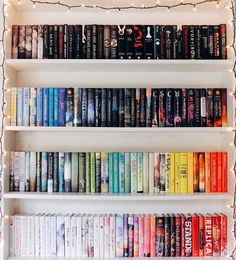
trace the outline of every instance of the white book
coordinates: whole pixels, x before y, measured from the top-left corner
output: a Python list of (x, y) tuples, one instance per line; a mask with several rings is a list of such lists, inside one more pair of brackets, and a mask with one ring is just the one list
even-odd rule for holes
[(9, 217), (9, 254), (10, 256), (14, 256), (15, 252), (15, 222), (14, 224), (15, 216), (13, 215)]
[(88, 218), (88, 256), (90, 257), (94, 257), (94, 222), (93, 215), (89, 215)]
[(18, 88), (17, 91), (17, 126), (23, 126), (23, 88)]
[(25, 152), (19, 152), (19, 190), (20, 192), (24, 192), (25, 190), (26, 175), (25, 174)]
[(110, 218), (110, 257), (113, 258), (115, 257), (116, 241), (116, 228), (115, 224), (116, 220), (115, 219), (115, 215), (111, 215)]
[(100, 258), (103, 257), (104, 257), (104, 217), (105, 216), (101, 215), (99, 217), (99, 254)]
[(137, 154), (135, 153), (131, 153), (131, 193), (137, 193)]
[(71, 237), (70, 239), (71, 243), (71, 257), (76, 257), (77, 255), (77, 220), (75, 215), (73, 214), (71, 217), (71, 233), (70, 231)]
[(64, 216), (60, 215), (58, 215), (57, 218), (57, 256), (61, 256), (64, 257), (65, 255), (65, 248), (64, 243), (65, 243), (64, 239), (65, 235), (65, 223)]
[(144, 193), (148, 193), (149, 191), (149, 175), (148, 160), (148, 154), (149, 153), (145, 152), (143, 154), (143, 191)]
[(78, 186), (79, 178), (79, 158), (78, 153), (72, 153), (72, 169), (71, 186), (72, 186), (71, 189), (72, 192), (78, 192), (78, 190), (79, 184)]
[(31, 192), (36, 191), (36, 152), (30, 152), (30, 174), (29, 172), (30, 178), (30, 190)]
[(23, 102), (23, 125), (25, 126), (29, 126), (30, 118), (29, 104), (30, 100), (30, 88), (24, 88), (23, 91), (24, 91)]
[(76, 215), (77, 227), (77, 256), (80, 257), (82, 256), (82, 232), (81, 234), (82, 230), (82, 224), (81, 215), (79, 214)]
[(165, 182), (166, 178), (165, 165), (165, 153), (160, 153), (160, 192), (163, 193), (165, 192)]
[(149, 173), (149, 193), (152, 194), (154, 193), (154, 153), (149, 153), (148, 163), (149, 163), (148, 167)]
[(20, 242), (21, 248), (21, 256), (27, 256), (27, 217), (24, 215), (23, 215), (19, 218), (21, 219), (20, 224), (21, 225), (20, 230), (20, 234), (21, 244)]
[(25, 154), (25, 177), (26, 175), (25, 184), (25, 189), (26, 191), (30, 191), (30, 154), (31, 153), (27, 152)]
[(116, 215), (116, 257), (123, 257), (124, 251), (124, 231), (123, 216), (121, 215)]
[(46, 238), (46, 232), (45, 228), (46, 228), (45, 224), (46, 219), (45, 214), (41, 214), (39, 218), (40, 218), (40, 239), (39, 243), (40, 251), (40, 256), (45, 256), (46, 254), (46, 244), (45, 246)]
[(38, 256), (40, 256), (40, 215), (42, 214), (38, 214), (34, 217), (35, 219), (35, 229), (34, 227), (35, 235), (35, 254), (36, 258)]
[(51, 233), (50, 235), (51, 227), (51, 221), (50, 214), (47, 214), (45, 217), (45, 228), (46, 244), (45, 253), (46, 257), (52, 256), (51, 255)]
[(99, 249), (100, 245), (99, 243), (100, 233), (100, 226), (99, 217), (98, 215), (94, 215), (94, 257), (98, 258), (99, 256)]
[(104, 220), (104, 256), (105, 258), (110, 257), (110, 217), (109, 215), (105, 215)]
[(57, 248), (56, 241), (56, 234), (57, 228), (56, 215), (54, 214), (50, 216), (50, 241), (51, 239), (50, 248), (50, 256), (55, 257), (56, 257), (56, 252)]
[(86, 214), (83, 214), (82, 217), (82, 228), (81, 232), (82, 236), (82, 257), (88, 257), (88, 218)]
[(21, 216), (17, 214), (18, 215), (14, 215), (14, 227), (15, 239), (14, 244), (15, 248), (14, 249), (14, 255), (16, 256), (20, 256), (21, 254)]
[(34, 256), (35, 254), (34, 250), (35, 248), (35, 231), (34, 233), (35, 223), (34, 224), (35, 217), (33, 216), (27, 216), (27, 256)]
[(19, 152), (15, 152), (14, 167), (14, 191), (19, 191), (19, 181), (20, 167), (19, 169), (20, 165), (20, 154)]
[(70, 242), (71, 237), (71, 233), (70, 235), (71, 230), (70, 221), (71, 216), (68, 213), (65, 217), (65, 257), (70, 257), (70, 249), (71, 245), (70, 247), (71, 241)]
[(168, 193), (170, 192), (170, 153), (165, 153), (165, 192)]

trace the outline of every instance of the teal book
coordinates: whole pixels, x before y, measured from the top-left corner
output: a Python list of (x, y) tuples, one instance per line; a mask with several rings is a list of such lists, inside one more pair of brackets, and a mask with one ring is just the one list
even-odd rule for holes
[(108, 169), (108, 153), (106, 152), (102, 152), (101, 155), (101, 192), (103, 193), (107, 193), (108, 191), (109, 180)]
[(143, 153), (139, 152), (138, 154), (137, 152), (137, 191), (138, 193), (142, 193), (143, 191)]
[(115, 152), (114, 154), (113, 152), (113, 174), (114, 178), (113, 183), (114, 187), (113, 185), (113, 191), (114, 193), (118, 193), (119, 191), (119, 153)]
[(86, 162), (86, 176), (85, 180), (86, 184), (86, 193), (89, 193), (90, 191), (90, 154), (88, 151), (86, 154), (86, 160), (85, 158)]
[(60, 192), (64, 192), (64, 163), (65, 161), (64, 152), (59, 152), (59, 169), (58, 184), (58, 191)]
[(126, 152), (125, 155), (125, 193), (130, 193), (131, 191), (131, 166), (130, 157), (130, 153)]
[(131, 153), (131, 193), (137, 193), (137, 153)]
[(113, 185), (114, 184), (113, 181), (113, 175), (114, 177), (113, 172), (113, 154), (111, 151), (108, 156), (109, 163), (108, 166), (109, 184), (109, 193), (113, 193), (114, 192)]
[(47, 188), (48, 174), (48, 153), (46, 152), (42, 152), (41, 163), (41, 191), (43, 192), (47, 192)]
[(119, 193), (124, 193), (125, 191), (125, 154), (124, 152), (120, 152), (119, 155)]

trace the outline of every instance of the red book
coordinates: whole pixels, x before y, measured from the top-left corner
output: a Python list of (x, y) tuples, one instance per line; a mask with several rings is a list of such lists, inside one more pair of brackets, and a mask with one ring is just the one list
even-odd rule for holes
[(192, 255), (192, 216), (189, 214), (188, 214), (185, 219), (185, 248), (184, 246), (185, 250), (185, 256), (187, 257), (191, 257)]
[(192, 241), (192, 256), (199, 256), (199, 234), (200, 236), (199, 231), (199, 218), (197, 214), (194, 214), (192, 217), (192, 232), (193, 236)]
[(221, 256), (226, 256), (227, 254), (227, 216), (222, 214), (221, 215)]
[(175, 221), (176, 225), (176, 257), (180, 257), (181, 255), (181, 217), (180, 215), (176, 215)]
[(221, 152), (217, 152), (217, 192), (222, 192), (222, 154)]
[(212, 229), (213, 237), (213, 256), (220, 256), (221, 254), (221, 217), (219, 215), (215, 215), (212, 217), (213, 227), (213, 231)]
[(211, 155), (211, 192), (217, 192), (218, 188), (217, 190), (217, 152), (212, 152)]
[(204, 255), (207, 256), (213, 256), (213, 242), (212, 227), (213, 229), (212, 220), (212, 216), (208, 215), (206, 216), (205, 217), (205, 221), (204, 219), (205, 225), (205, 230), (204, 234), (205, 240), (205, 250)]
[(205, 223), (204, 219), (205, 220), (203, 215), (199, 215), (199, 256), (204, 256), (205, 247), (205, 243), (204, 240), (205, 242), (204, 236), (205, 238), (204, 232), (205, 234), (204, 230), (205, 232), (204, 225), (205, 227)]
[(185, 256), (185, 221), (186, 219), (184, 215), (182, 213), (181, 218), (181, 256)]
[(222, 192), (227, 192), (228, 190), (228, 156), (227, 152), (222, 152)]

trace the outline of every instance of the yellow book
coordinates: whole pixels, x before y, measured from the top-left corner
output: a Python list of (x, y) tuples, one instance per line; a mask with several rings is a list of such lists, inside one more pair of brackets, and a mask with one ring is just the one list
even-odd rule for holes
[(17, 94), (17, 90), (16, 88), (12, 88), (11, 91), (11, 104), (10, 119), (10, 125), (12, 126), (16, 126), (16, 108), (17, 110), (16, 105)]
[(181, 158), (180, 175), (180, 192), (183, 193), (187, 193), (188, 191), (188, 177), (187, 179), (188, 175), (188, 153), (181, 153)]
[(180, 180), (180, 175), (181, 159), (181, 153), (175, 153), (175, 193), (180, 193), (180, 183), (181, 185)]
[(171, 193), (175, 193), (175, 153), (170, 153), (170, 191)]
[(188, 193), (193, 193), (193, 152), (188, 152)]

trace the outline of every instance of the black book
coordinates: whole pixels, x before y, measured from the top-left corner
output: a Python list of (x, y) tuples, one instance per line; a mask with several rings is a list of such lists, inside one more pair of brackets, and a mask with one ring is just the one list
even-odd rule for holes
[[(48, 59), (49, 57), (49, 25), (43, 25), (43, 57), (44, 59)], [(19, 28), (19, 33), (20, 31), (20, 26)], [(20, 44), (20, 41), (19, 42)]]
[(92, 58), (95, 59), (97, 58), (98, 40), (97, 38), (98, 34), (98, 26), (94, 24), (92, 26)]
[(154, 58), (156, 59), (160, 59), (161, 53), (161, 26), (159, 25), (155, 25), (154, 28)]
[(82, 107), (82, 127), (87, 127), (88, 123), (88, 89), (84, 88), (82, 90), (82, 97), (81, 101)]
[(195, 27), (194, 25), (190, 25), (189, 30), (189, 43), (190, 47), (189, 45), (190, 53), (190, 59), (195, 59), (196, 55), (195, 48)]
[(73, 126), (82, 126), (82, 89), (80, 88), (75, 88), (74, 91), (74, 122)]
[(105, 25), (104, 28), (104, 58), (106, 59), (110, 59), (111, 57), (111, 26), (109, 25)]
[(73, 59), (75, 57), (74, 52), (75, 41), (74, 38), (75, 34), (74, 29), (74, 25), (69, 25), (68, 28), (68, 59)]
[(196, 27), (195, 25), (195, 58), (197, 59), (201, 59), (201, 28), (198, 24)]
[(136, 99), (135, 97), (136, 103), (135, 101), (136, 105), (136, 127), (140, 127), (140, 121), (141, 105), (141, 95), (140, 91), (141, 92), (139, 88), (136, 88)]
[[(48, 152), (48, 164), (47, 168), (48, 173), (47, 186), (47, 191), (49, 192), (53, 192), (53, 188), (54, 186), (53, 181), (54, 181), (53, 177), (54, 171), (53, 162), (54, 164), (53, 152)], [(43, 187), (42, 186), (41, 188), (42, 192), (43, 191)], [(42, 183), (41, 181), (41, 187), (42, 185)]]
[(207, 25), (203, 25), (202, 27), (201, 25), (201, 58), (204, 59), (208, 59), (209, 57), (208, 42), (208, 27)]
[(212, 28), (214, 28), (214, 57), (215, 59), (219, 59), (220, 57), (220, 26), (218, 25), (216, 25)]
[(190, 57), (190, 52), (189, 47), (190, 47), (189, 43), (190, 39), (190, 26), (188, 25), (184, 25), (182, 26), (183, 40), (183, 58), (185, 59), (189, 59)]
[(188, 89), (182, 89), (181, 104), (181, 122), (182, 122), (181, 126), (183, 127), (187, 127), (188, 125)]
[(161, 25), (160, 37), (161, 41), (160, 40), (161, 45), (160, 46), (160, 57), (161, 59), (165, 59), (165, 44), (166, 46), (165, 39), (165, 26)]
[(131, 91), (131, 127), (135, 127), (136, 125), (136, 89), (132, 88)]
[(88, 111), (87, 109), (88, 116), (87, 114), (88, 127), (94, 127), (95, 125), (95, 90), (92, 88), (88, 88)]
[(158, 89), (152, 89), (152, 94), (151, 109), (152, 123), (152, 127), (158, 127)]
[(128, 59), (133, 59), (134, 57), (134, 26), (132, 25), (126, 25), (125, 32), (125, 51), (126, 49), (125, 58)]
[(176, 227), (175, 220), (176, 222), (175, 217), (173, 213), (170, 219), (170, 241), (171, 239), (170, 246), (170, 255), (171, 257), (175, 257), (176, 255)]
[(146, 89), (142, 88), (140, 90), (140, 127), (145, 127), (146, 125)]
[(166, 91), (165, 89), (161, 89), (159, 90), (159, 94), (158, 105), (159, 103), (158, 117), (159, 127), (165, 127), (166, 117)]
[(96, 88), (95, 91), (95, 127), (100, 127), (101, 125), (101, 89)]
[(152, 90), (151, 88), (147, 88), (146, 91), (146, 127), (151, 127), (152, 125), (152, 109), (151, 105), (152, 97)]
[(118, 39), (117, 37), (118, 43), (118, 58), (120, 59), (124, 59), (125, 57), (125, 30), (126, 26), (124, 25), (118, 25)]
[(67, 59), (68, 57), (68, 46), (69, 48), (68, 41), (69, 33), (69, 29), (67, 24), (65, 24), (64, 27), (64, 59)]
[(82, 57), (82, 26), (80, 25), (75, 25), (74, 29), (75, 33), (74, 39), (75, 43), (75, 49), (74, 51), (75, 59), (81, 59)]
[(200, 100), (201, 106), (201, 114), (200, 112), (201, 118), (201, 127), (206, 127), (207, 125), (207, 119), (206, 121), (207, 116), (206, 118), (207, 112), (206, 114), (207, 109), (206, 106), (207, 108), (206, 95), (206, 89), (201, 89), (201, 102)]
[(172, 59), (173, 57), (173, 29), (171, 25), (167, 25), (166, 27), (165, 25), (165, 59)]
[(157, 256), (165, 256), (165, 217), (163, 216), (161, 217), (156, 217), (156, 248)]
[(134, 55), (135, 59), (142, 59), (143, 57), (144, 46), (143, 39), (143, 29), (142, 27), (144, 26), (138, 25), (134, 25)]
[(108, 127), (112, 127), (112, 89), (107, 89), (107, 125)]
[(120, 127), (124, 127), (124, 119), (125, 111), (124, 113), (125, 99), (125, 90), (123, 89), (119, 89), (119, 111), (118, 126)]
[(30, 25), (28, 25), (24, 28), (26, 28), (25, 31), (25, 58), (28, 59), (32, 59), (32, 26)]
[(96, 153), (96, 166), (95, 181), (95, 191), (96, 193), (100, 193), (101, 191), (101, 155), (100, 153)]
[(124, 114), (124, 126), (127, 127), (131, 127), (131, 89), (125, 89), (125, 97), (124, 101), (125, 99)]
[(173, 89), (166, 89), (166, 127), (173, 127), (174, 125), (174, 105), (173, 107), (174, 101), (174, 94)]
[(213, 59), (214, 57), (214, 26), (210, 25), (208, 27), (208, 45), (209, 55), (209, 59)]
[(110, 42), (111, 48), (111, 59), (117, 59), (117, 26), (115, 25), (111, 25), (111, 44)]
[(181, 103), (181, 99), (182, 93), (181, 89), (174, 89), (174, 126), (176, 127), (180, 127), (182, 123), (181, 116), (181, 109), (182, 111)]
[(86, 58), (88, 59), (92, 59), (92, 25), (85, 25), (86, 37)]
[[(59, 54), (59, 59), (63, 59), (64, 57), (64, 25), (59, 25), (59, 34), (58, 39), (59, 37), (58, 44), (59, 52), (58, 56)], [(55, 42), (55, 37), (54, 40)]]
[(82, 51), (81, 58), (86, 59), (87, 57), (87, 39), (86, 30), (86, 26), (84, 25), (82, 25)]
[(54, 49), (54, 58), (57, 59), (59, 58), (59, 27), (58, 25), (54, 25), (53, 27), (54, 29), (54, 33), (53, 37), (54, 43), (53, 41)]
[(53, 192), (58, 192), (58, 181), (59, 175), (58, 177), (59, 173), (59, 154), (58, 152), (54, 152), (53, 155)]
[(220, 27), (220, 58), (223, 59), (227, 59), (227, 33), (226, 24), (221, 24)]
[(201, 127), (201, 90), (199, 89), (195, 89), (195, 126), (197, 127)]
[(182, 59), (183, 57), (183, 34), (182, 30), (178, 30), (177, 33), (177, 59)]
[(101, 127), (106, 127), (107, 125), (107, 89), (103, 88), (101, 90)]
[(195, 127), (195, 93), (194, 89), (189, 89), (188, 92), (188, 126), (191, 127)]
[(112, 89), (112, 126), (114, 127), (118, 127), (119, 125), (119, 97), (118, 95), (119, 91), (118, 89)]
[(104, 26), (102, 25), (98, 25), (97, 34), (97, 58), (99, 59), (103, 59), (104, 57)]
[(214, 89), (213, 91), (213, 95), (214, 105), (213, 103), (214, 111), (214, 127), (222, 127), (222, 90), (220, 89)]
[(165, 257), (169, 257), (170, 255), (170, 249), (171, 241), (170, 236), (171, 238), (170, 229), (170, 217), (171, 216), (167, 215), (165, 217), (165, 223), (164, 227), (165, 231), (165, 247), (164, 251), (165, 253)]
[(178, 46), (177, 35), (177, 26), (175, 25), (172, 26), (172, 30), (173, 38), (172, 36), (173, 47), (172, 49), (173, 53), (172, 55), (173, 59), (177, 59)]
[(154, 26), (152, 25), (144, 25), (143, 27), (143, 31), (144, 53), (144, 59), (153, 59), (154, 57)]
[(213, 127), (214, 125), (214, 112), (213, 93), (213, 89), (211, 88), (209, 88), (205, 91), (207, 92), (206, 95), (206, 113), (207, 127)]
[(49, 25), (49, 59), (54, 59), (54, 27), (53, 25)]

